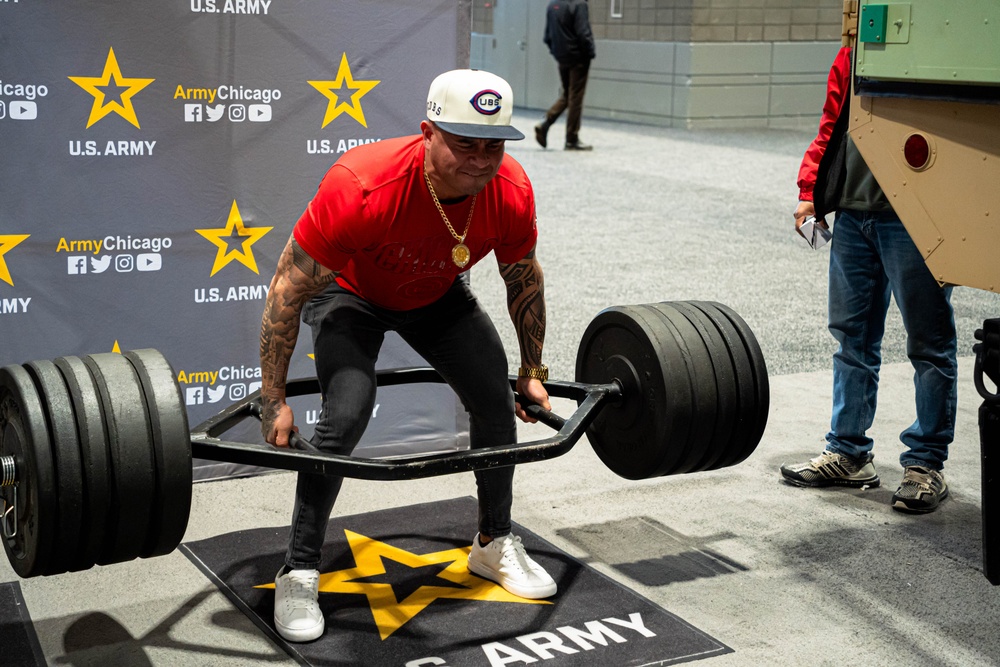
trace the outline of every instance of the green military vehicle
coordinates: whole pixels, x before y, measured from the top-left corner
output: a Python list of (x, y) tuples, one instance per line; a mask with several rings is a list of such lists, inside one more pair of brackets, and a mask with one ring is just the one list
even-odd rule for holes
[[(886, 3), (863, 0), (847, 0), (844, 5), (844, 45), (854, 45), (854, 72), (849, 132), (938, 282), (1000, 292), (1000, 3), (996, 0), (916, 0)], [(980, 411), (984, 572), (992, 584), (1000, 584), (1000, 319), (989, 319), (977, 333), (975, 383), (983, 401)], [(984, 374), (998, 389), (991, 391), (983, 380)]]

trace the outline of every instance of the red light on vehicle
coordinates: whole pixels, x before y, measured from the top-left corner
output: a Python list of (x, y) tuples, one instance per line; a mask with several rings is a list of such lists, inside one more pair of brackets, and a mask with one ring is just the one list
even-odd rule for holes
[(912, 134), (905, 140), (903, 150), (905, 162), (914, 170), (921, 170), (927, 167), (930, 161), (931, 153), (929, 144), (927, 138), (920, 134)]

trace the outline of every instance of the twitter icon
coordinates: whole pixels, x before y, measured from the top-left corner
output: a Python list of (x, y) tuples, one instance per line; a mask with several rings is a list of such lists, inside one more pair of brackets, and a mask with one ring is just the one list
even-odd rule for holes
[(210, 387), (207, 389), (208, 399), (208, 403), (216, 403), (220, 401), (224, 397), (226, 390), (226, 385), (221, 385), (214, 388)]
[(91, 268), (91, 273), (104, 273), (110, 266), (112, 257), (108, 254), (103, 256), (90, 258)]
[(214, 106), (208, 105), (205, 106), (206, 115), (208, 122), (217, 122), (223, 117), (225, 109), (225, 104), (219, 104)]

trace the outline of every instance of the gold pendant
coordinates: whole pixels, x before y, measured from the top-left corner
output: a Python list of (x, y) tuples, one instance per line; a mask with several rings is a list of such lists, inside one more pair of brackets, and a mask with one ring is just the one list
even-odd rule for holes
[(453, 247), (451, 254), (453, 261), (459, 268), (464, 268), (469, 262), (471, 258), (471, 254), (469, 248), (464, 243), (460, 243)]

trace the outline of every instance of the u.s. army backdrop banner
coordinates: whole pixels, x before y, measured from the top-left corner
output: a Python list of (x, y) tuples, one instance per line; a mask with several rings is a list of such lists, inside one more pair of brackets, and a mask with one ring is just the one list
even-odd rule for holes
[[(0, 365), (120, 349), (158, 348), (173, 364), (193, 425), (259, 388), (259, 327), (263, 305), (280, 251), (327, 168), (350, 147), (419, 131), (429, 83), (439, 72), (468, 65), (470, 2), (431, 0), (0, 0)], [(442, 384), (381, 389), (363, 446), (366, 456), (465, 447), (468, 423), (452, 392)], [(389, 338), (379, 362), (381, 368), (423, 364), (399, 338)], [(314, 376), (308, 327), (303, 327), (289, 377)], [(292, 404), (305, 434), (318, 417), (319, 398)], [(201, 478), (240, 471), (200, 462), (196, 475)]]

